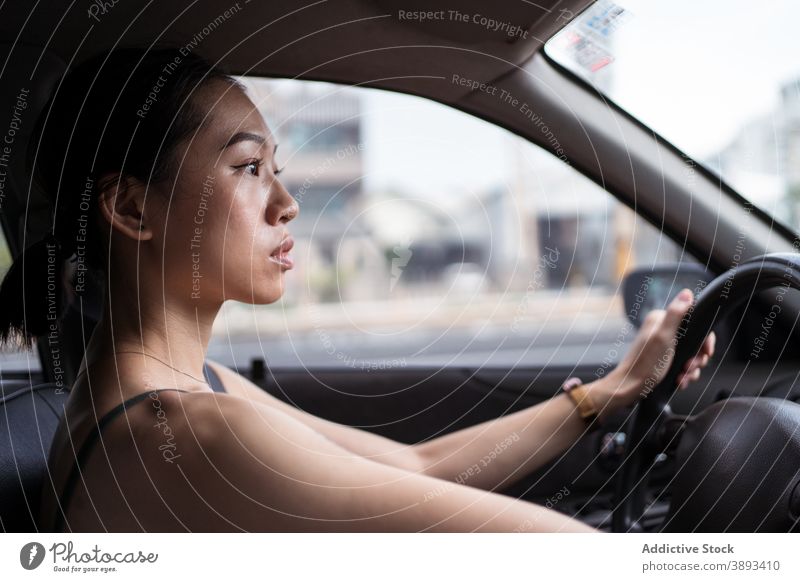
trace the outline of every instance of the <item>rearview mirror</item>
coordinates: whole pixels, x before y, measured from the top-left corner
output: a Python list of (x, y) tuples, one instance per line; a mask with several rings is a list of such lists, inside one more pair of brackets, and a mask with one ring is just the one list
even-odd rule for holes
[(654, 309), (663, 309), (684, 287), (692, 290), (696, 296), (714, 277), (703, 265), (692, 263), (675, 263), (651, 268), (647, 267), (634, 269), (627, 274), (623, 281), (623, 293), (626, 315), (633, 325), (640, 328), (647, 313)]

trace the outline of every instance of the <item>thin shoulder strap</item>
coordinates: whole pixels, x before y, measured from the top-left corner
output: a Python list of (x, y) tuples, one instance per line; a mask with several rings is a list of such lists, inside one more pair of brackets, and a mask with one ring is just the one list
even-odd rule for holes
[(79, 477), (84, 464), (95, 443), (105, 427), (110, 422), (129, 407), (145, 399), (151, 394), (164, 391), (174, 391), (185, 392), (187, 391), (175, 388), (166, 388), (141, 393), (121, 403), (105, 414), (92, 429), (83, 443), (78, 452), (64, 488), (59, 499), (53, 532), (60, 533), (65, 521), (68, 505), (73, 495)]
[(204, 362), (204, 374), (210, 386), (214, 392), (225, 393), (226, 391), (224, 385), (221, 380), (218, 374), (208, 364)]

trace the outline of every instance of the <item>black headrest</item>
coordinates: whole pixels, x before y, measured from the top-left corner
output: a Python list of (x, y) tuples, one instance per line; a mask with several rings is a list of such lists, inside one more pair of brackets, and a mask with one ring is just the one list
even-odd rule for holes
[(56, 384), (41, 384), (34, 386), (22, 381), (7, 380), (0, 383), (0, 530), (7, 532), (38, 532), (36, 524), (42, 479), (46, 472), (48, 452), (69, 393), (63, 386), (59, 388)]

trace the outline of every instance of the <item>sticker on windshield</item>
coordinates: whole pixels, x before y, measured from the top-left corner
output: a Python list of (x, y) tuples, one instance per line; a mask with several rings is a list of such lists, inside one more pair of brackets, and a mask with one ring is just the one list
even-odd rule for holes
[(600, 0), (560, 33), (554, 44), (556, 49), (565, 57), (573, 61), (584, 70), (594, 74), (614, 61), (612, 48), (614, 34), (617, 29), (632, 16), (630, 11), (608, 0)]

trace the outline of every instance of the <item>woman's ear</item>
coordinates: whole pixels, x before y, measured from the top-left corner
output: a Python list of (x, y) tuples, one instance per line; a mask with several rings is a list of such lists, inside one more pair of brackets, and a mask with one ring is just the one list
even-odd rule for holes
[(154, 232), (149, 227), (144, 213), (146, 186), (135, 178), (117, 173), (102, 176), (98, 183), (98, 206), (101, 214), (114, 230), (138, 241), (148, 240), (152, 238)]

